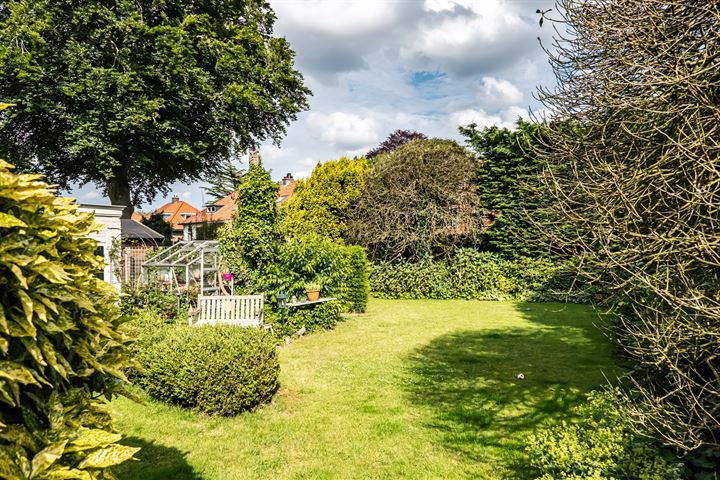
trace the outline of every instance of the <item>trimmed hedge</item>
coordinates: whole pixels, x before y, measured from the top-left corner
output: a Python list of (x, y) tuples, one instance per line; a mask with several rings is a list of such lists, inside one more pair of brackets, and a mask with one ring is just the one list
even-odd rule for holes
[(369, 298), (370, 290), (369, 274), (370, 266), (365, 249), (359, 246), (348, 246), (344, 248), (345, 259), (348, 273), (343, 290), (340, 295), (348, 302), (350, 311), (355, 312), (365, 312)]
[(460, 249), (448, 260), (426, 260), (415, 263), (403, 260), (378, 263), (371, 266), (370, 283), (372, 294), (380, 298), (403, 299), (453, 299), (550, 301), (551, 300), (581, 302), (587, 301), (587, 291), (571, 291), (572, 279), (571, 269), (546, 259), (535, 259), (524, 257), (514, 260), (508, 260), (495, 253), (483, 252), (473, 249)]
[(286, 310), (286, 324), (282, 325), (279, 313), (274, 312), (269, 319), (266, 316), (266, 320), (273, 324), (273, 328), (275, 335), (281, 338), (288, 335), (292, 335), (304, 326), (307, 333), (332, 329), (341, 319), (341, 305), (339, 301), (328, 302), (297, 307), (293, 307)]
[(275, 339), (266, 330), (219, 325), (195, 327), (170, 326), (157, 328), (154, 334), (146, 336), (138, 353), (142, 369), (136, 381), (150, 396), (156, 399), (212, 415), (234, 415), (253, 408), (270, 400), (278, 387), (279, 364)]

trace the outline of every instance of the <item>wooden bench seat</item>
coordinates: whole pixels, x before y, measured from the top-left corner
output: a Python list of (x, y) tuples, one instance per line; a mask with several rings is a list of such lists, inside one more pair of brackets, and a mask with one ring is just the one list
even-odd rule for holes
[(264, 317), (263, 313), (264, 303), (264, 294), (258, 295), (230, 296), (207, 296), (201, 295), (198, 297), (197, 320), (193, 322), (193, 315), (189, 315), (189, 325), (195, 325), (218, 324), (228, 324), (249, 327), (253, 326), (257, 327), (264, 326)]

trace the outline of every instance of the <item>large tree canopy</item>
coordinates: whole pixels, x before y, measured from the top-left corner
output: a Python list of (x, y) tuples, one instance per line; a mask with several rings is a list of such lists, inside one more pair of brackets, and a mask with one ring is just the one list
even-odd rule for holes
[(272, 37), (275, 15), (266, 1), (214, 0), (194, 2), (176, 0), (11, 0), (0, 5), (0, 100), (15, 102), (19, 106), (3, 116), (0, 125), (0, 147), (20, 168), (44, 172), (50, 180), (65, 188), (76, 183), (94, 182), (105, 189), (114, 203), (129, 205), (151, 200), (174, 181), (187, 181), (212, 173), (236, 151), (247, 149), (266, 139), (280, 140), (288, 123), (307, 106), (306, 97), (311, 93), (303, 84), (302, 75), (293, 68), (293, 53), (285, 39)]

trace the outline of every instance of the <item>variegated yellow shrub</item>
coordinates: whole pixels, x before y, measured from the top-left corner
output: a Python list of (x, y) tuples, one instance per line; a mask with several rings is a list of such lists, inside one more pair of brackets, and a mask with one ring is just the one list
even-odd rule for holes
[(119, 445), (120, 435), (112, 433), (109, 414), (103, 408), (104, 399), (120, 392), (124, 379), (123, 370), (128, 362), (127, 337), (118, 330), (120, 322), (115, 293), (111, 287), (93, 276), (103, 265), (95, 253), (96, 244), (85, 236), (94, 229), (92, 215), (80, 213), (70, 200), (56, 197), (51, 188), (36, 175), (13, 174), (11, 165), (0, 160), (0, 479), (13, 480), (40, 479), (100, 479), (113, 477), (106, 468), (130, 458), (137, 449)]

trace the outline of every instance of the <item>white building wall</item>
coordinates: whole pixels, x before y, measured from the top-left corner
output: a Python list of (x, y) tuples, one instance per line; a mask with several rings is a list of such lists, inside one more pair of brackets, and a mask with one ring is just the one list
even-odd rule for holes
[(120, 283), (119, 279), (115, 277), (111, 263), (110, 255), (113, 242), (121, 237), (121, 217), (124, 206), (116, 205), (103, 205), (81, 204), (79, 210), (85, 212), (94, 212), (95, 216), (95, 222), (104, 226), (101, 230), (91, 234), (88, 236), (98, 242), (98, 247), (102, 247), (103, 255), (105, 259), (104, 280), (113, 285), (119, 287)]

